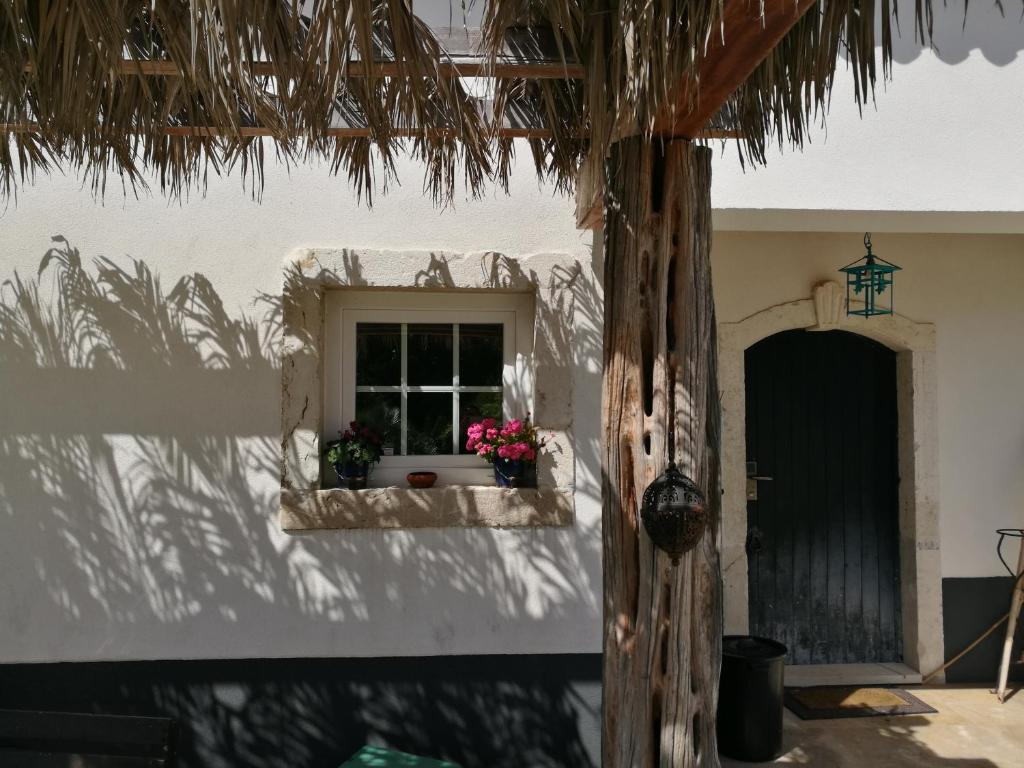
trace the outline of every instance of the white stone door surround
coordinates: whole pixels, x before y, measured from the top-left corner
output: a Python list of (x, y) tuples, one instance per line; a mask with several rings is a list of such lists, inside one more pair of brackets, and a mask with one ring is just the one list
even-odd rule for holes
[(721, 528), (726, 633), (745, 634), (748, 630), (748, 566), (745, 546), (746, 532), (745, 350), (762, 339), (790, 329), (842, 330), (872, 338), (897, 353), (897, 379), (901, 601), (904, 663), (926, 674), (943, 664), (943, 638), (938, 490), (937, 399), (935, 347), (935, 326), (930, 323), (918, 323), (898, 315), (867, 318), (845, 316), (845, 291), (835, 282), (825, 282), (814, 288), (812, 297), (767, 308), (740, 321), (719, 324), (719, 371), (722, 401), (723, 516)]

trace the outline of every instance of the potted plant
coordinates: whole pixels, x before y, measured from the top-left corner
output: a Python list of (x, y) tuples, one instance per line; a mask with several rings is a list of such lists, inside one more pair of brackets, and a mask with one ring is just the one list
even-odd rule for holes
[(472, 451), (492, 464), (496, 483), (500, 487), (536, 487), (536, 463), (538, 454), (545, 442), (538, 437), (538, 431), (527, 419), (514, 419), (502, 424), (489, 417), (468, 427), (466, 449)]
[(382, 454), (381, 439), (373, 430), (357, 421), (352, 421), (344, 432), (339, 432), (340, 438), (325, 444), (324, 451), (327, 461), (332, 465), (342, 486), (352, 490), (358, 490), (366, 488), (371, 465), (379, 462)]

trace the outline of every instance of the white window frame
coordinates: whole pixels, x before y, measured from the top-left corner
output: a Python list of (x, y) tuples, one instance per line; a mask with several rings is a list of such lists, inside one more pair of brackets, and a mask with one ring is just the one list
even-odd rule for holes
[[(458, 344), (453, 345), (453, 384), (437, 386), (411, 386), (407, 384), (406, 355), (403, 348), (401, 386), (357, 386), (355, 367), (357, 323), (396, 323), (406, 326), (417, 323), (458, 324), (501, 324), (503, 328), (503, 370), (502, 375), (503, 419), (525, 416), (533, 411), (533, 347), (534, 297), (530, 294), (501, 291), (374, 291), (341, 290), (327, 292), (325, 314), (324, 423), (326, 440), (334, 439), (338, 431), (355, 418), (355, 401), (357, 392), (377, 391), (397, 392), (402, 395), (402, 440), (404, 445), (406, 433), (406, 398), (410, 392), (453, 392), (453, 423), (458, 423), (459, 392), (495, 391), (494, 387), (461, 386), (458, 382)], [(436, 470), (439, 475), (438, 485), (472, 485), (493, 483), (489, 465), (475, 455), (461, 455), (456, 451), (466, 436), (455, 434), (453, 438), (453, 455), (404, 455), (384, 456), (371, 475), (371, 484), (377, 486), (406, 485), (405, 475), (412, 470)]]

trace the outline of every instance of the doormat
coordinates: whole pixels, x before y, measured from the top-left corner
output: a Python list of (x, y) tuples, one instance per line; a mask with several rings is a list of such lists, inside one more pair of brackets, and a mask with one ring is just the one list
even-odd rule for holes
[(849, 686), (828, 686), (824, 687), (786, 688), (784, 701), (787, 708), (804, 720), (930, 714), (938, 711), (903, 689)]

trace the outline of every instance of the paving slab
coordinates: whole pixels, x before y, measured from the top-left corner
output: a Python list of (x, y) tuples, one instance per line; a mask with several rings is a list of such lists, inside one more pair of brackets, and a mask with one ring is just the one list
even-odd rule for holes
[[(772, 764), (797, 765), (821, 768), (1024, 768), (1024, 690), (1001, 705), (989, 688), (953, 686), (906, 686), (908, 691), (938, 710), (937, 714), (888, 717), (803, 721), (786, 709), (784, 719), (784, 754)], [(722, 768), (740, 768), (753, 764), (722, 757)]]

